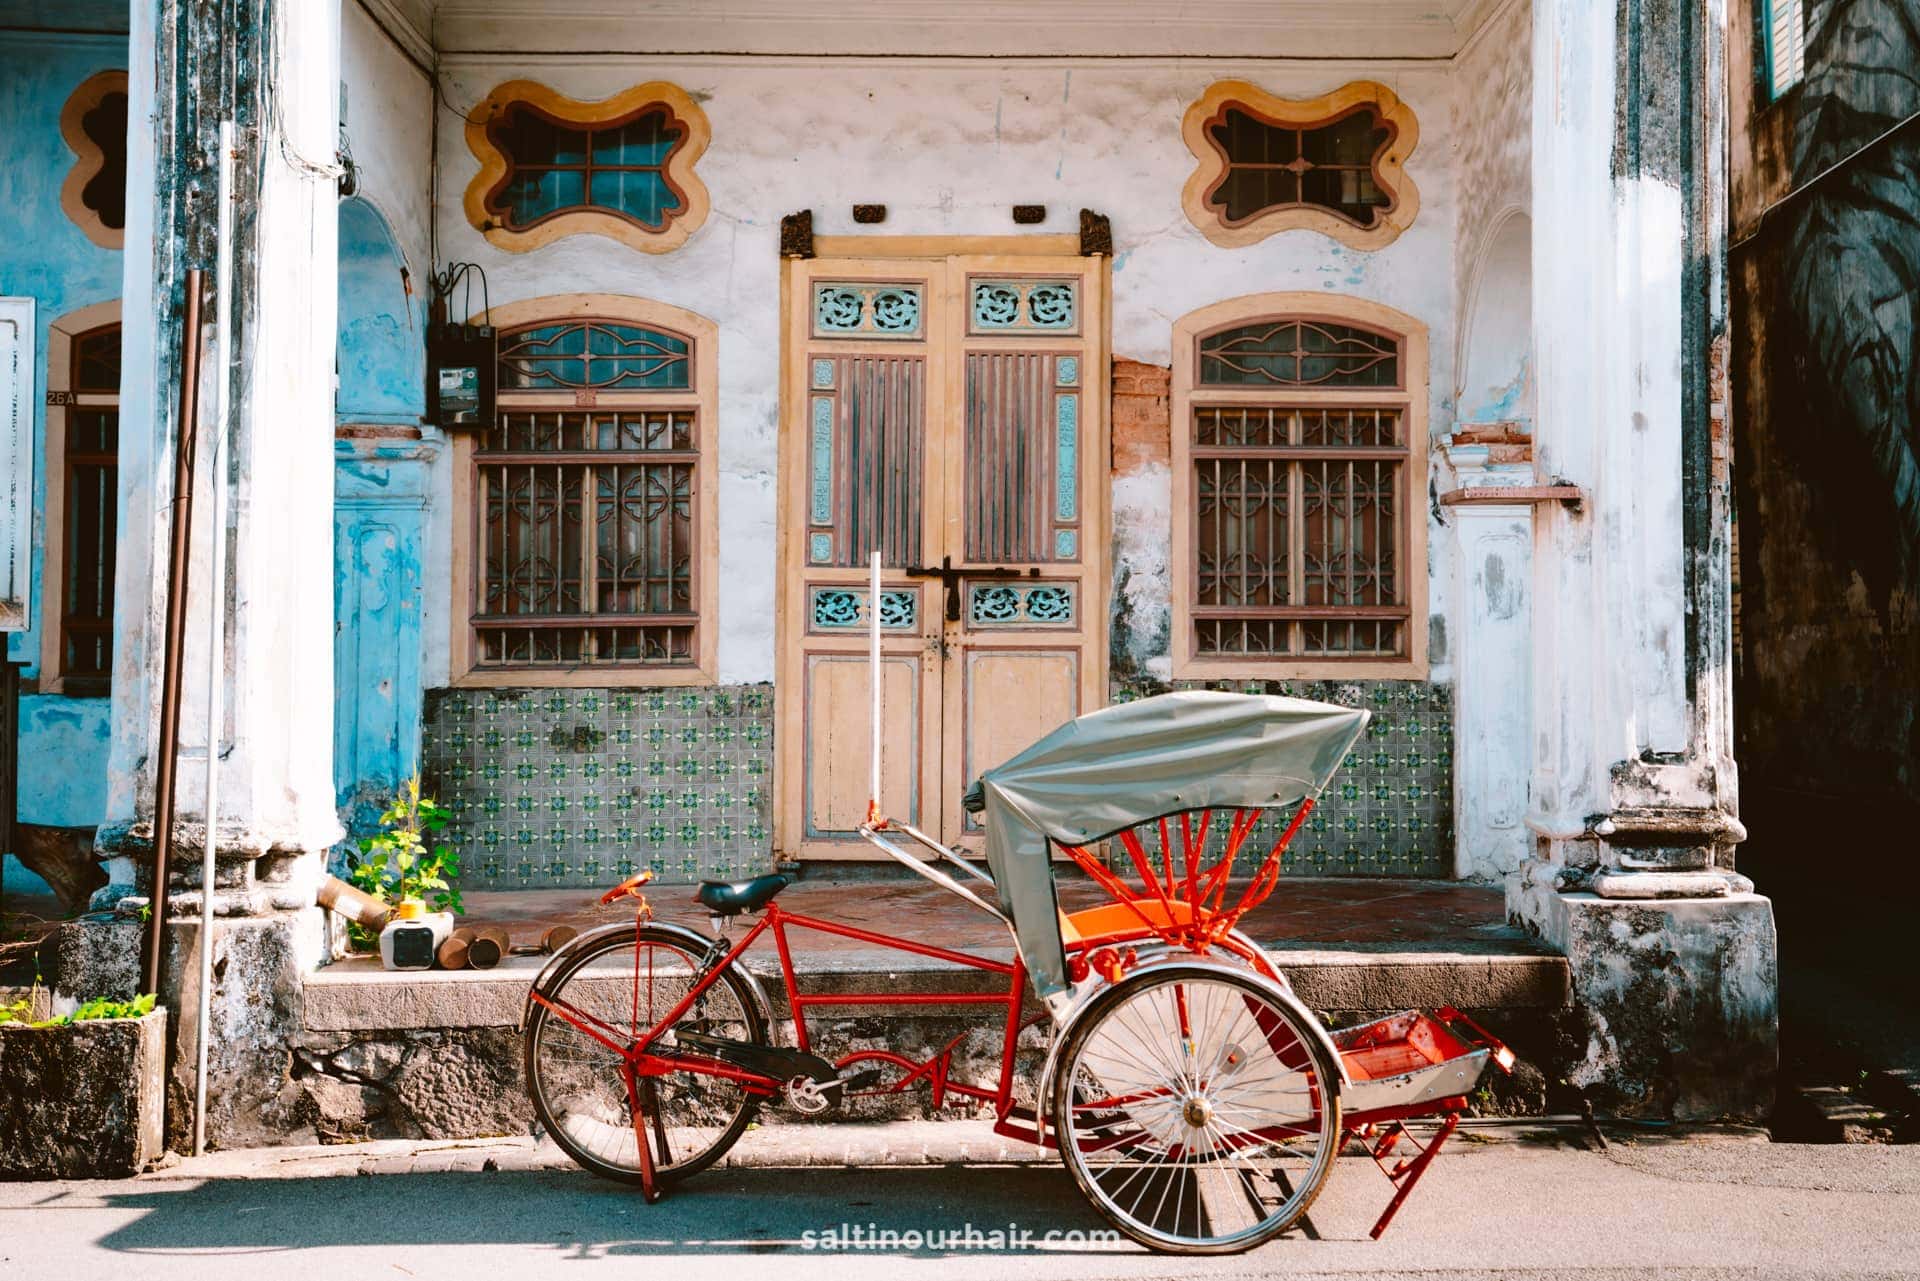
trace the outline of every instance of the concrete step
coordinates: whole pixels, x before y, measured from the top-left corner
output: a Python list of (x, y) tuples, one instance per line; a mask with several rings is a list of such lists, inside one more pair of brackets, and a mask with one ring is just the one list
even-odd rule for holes
[[(1557, 1011), (1569, 1003), (1569, 975), (1564, 957), (1535, 951), (1463, 946), (1457, 949), (1380, 950), (1278, 949), (1269, 952), (1307, 1006), (1344, 1023), (1363, 1015), (1446, 1005), (1486, 1014)], [(509, 957), (493, 970), (384, 971), (372, 957), (336, 962), (307, 978), (304, 1023), (309, 1031), (355, 1032), (404, 1029), (512, 1027), (519, 1023), (528, 989), (547, 958)], [(1006, 991), (1006, 977), (903, 954), (898, 961), (842, 956), (814, 965), (801, 956), (799, 982), (806, 993), (980, 994)], [(749, 956), (745, 963), (760, 980), (781, 1019), (791, 1017), (777, 963), (770, 947), (764, 956)], [(900, 1008), (901, 1017), (980, 1015), (982, 1006), (928, 1004)]]

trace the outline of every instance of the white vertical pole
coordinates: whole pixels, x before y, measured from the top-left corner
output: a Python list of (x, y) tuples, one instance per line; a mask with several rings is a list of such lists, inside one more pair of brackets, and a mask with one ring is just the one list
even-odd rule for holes
[(208, 667), (204, 814), (205, 822), (201, 883), (197, 1041), (193, 1152), (197, 1157), (205, 1151), (213, 945), (213, 902), (215, 878), (219, 751), (223, 719), (225, 543), (227, 461), (224, 454), (231, 400), (231, 301), (235, 130), (233, 121), (223, 121), (219, 130), (215, 296), (215, 405), (209, 462), (211, 490)]
[(877, 547), (872, 554), (870, 591), (868, 604), (870, 643), (871, 726), (870, 749), (870, 797), (868, 822), (877, 822), (885, 815), (880, 805), (881, 783), (882, 689), (881, 654), (881, 588), (882, 553)]

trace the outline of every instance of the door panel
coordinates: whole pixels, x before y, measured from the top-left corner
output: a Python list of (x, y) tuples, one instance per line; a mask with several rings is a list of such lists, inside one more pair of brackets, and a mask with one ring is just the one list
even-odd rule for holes
[[(1079, 684), (1080, 651), (1078, 646), (1060, 649), (1023, 649), (970, 646), (963, 663), (956, 665), (961, 683), (958, 699), (964, 720), (961, 742), (960, 776), (970, 779), (1017, 754), (1043, 735), (1080, 713)], [(979, 830), (978, 816), (964, 815), (966, 833)]]
[(885, 566), (880, 606), (886, 661), (883, 808), (955, 841), (968, 832), (958, 799), (971, 778), (1105, 697), (1105, 598), (1105, 397), (1088, 391), (1106, 386), (1106, 260), (1044, 254), (800, 260), (787, 263), (777, 715), (776, 849), (809, 858), (868, 857), (852, 831), (866, 812), (869, 698), (866, 670), (868, 558), (877, 545)]
[[(869, 657), (866, 653), (810, 653), (806, 667), (806, 755), (811, 767), (806, 776), (806, 835), (813, 839), (849, 838), (866, 818), (871, 764)], [(921, 661), (917, 656), (883, 656), (883, 742), (889, 745), (882, 758), (882, 791), (894, 805), (894, 814), (917, 825), (921, 822), (915, 743), (919, 741)], [(908, 750), (890, 750), (897, 743)]]

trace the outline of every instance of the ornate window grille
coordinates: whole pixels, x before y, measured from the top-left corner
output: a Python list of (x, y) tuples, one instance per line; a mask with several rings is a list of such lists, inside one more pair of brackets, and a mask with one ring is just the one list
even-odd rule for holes
[(1422, 515), (1410, 497), (1414, 438), (1404, 338), (1350, 323), (1275, 315), (1201, 334), (1193, 354), (1195, 376), (1186, 400), (1191, 556), (1187, 571), (1187, 652), (1198, 663), (1376, 664), (1408, 661), (1414, 656), (1412, 572), (1410, 524)]
[(1392, 241), (1414, 220), (1419, 196), (1403, 165), (1418, 141), (1418, 126), (1412, 111), (1385, 85), (1359, 80), (1314, 100), (1278, 98), (1242, 81), (1222, 81), (1211, 87), (1186, 113), (1182, 134), (1198, 165), (1183, 190), (1183, 205), (1194, 224), (1215, 243), (1237, 248), (1280, 231), (1298, 228), (1321, 231), (1357, 249), (1377, 249)]
[(701, 656), (697, 577), (702, 572), (696, 513), (704, 481), (700, 406), (681, 396), (693, 387), (694, 340), (682, 335), (620, 321), (574, 318), (512, 329), (501, 336), (499, 422), (478, 441), (472, 455), (477, 534), (473, 664), (476, 670), (693, 669)]
[(649, 254), (675, 250), (702, 225), (710, 207), (708, 194), (694, 167), (711, 139), (704, 111), (679, 87), (663, 81), (647, 82), (596, 102), (572, 99), (534, 81), (516, 80), (499, 85), (467, 115), (466, 138), (479, 164), (462, 202), (469, 220), (494, 246), (517, 253), (535, 249), (568, 235), (587, 233), (607, 236)]
[(57, 674), (63, 692), (76, 695), (106, 694), (112, 670), (112, 632), (117, 541), (117, 480), (121, 331), (116, 323), (78, 334), (70, 344), (70, 384), (62, 427), (64, 448), (61, 466), (62, 552), (58, 600), (60, 604)]
[(488, 195), (487, 206), (508, 230), (522, 231), (573, 209), (592, 208), (622, 216), (648, 231), (659, 232), (685, 208), (685, 200), (668, 173), (668, 158), (687, 138), (687, 131), (664, 104), (651, 104), (619, 119), (587, 125), (567, 121), (524, 101), (512, 102), (487, 125), (489, 139), (507, 160), (506, 171)]

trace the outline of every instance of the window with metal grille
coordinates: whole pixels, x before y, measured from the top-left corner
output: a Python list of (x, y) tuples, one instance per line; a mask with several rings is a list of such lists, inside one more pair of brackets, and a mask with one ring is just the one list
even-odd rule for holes
[(1240, 225), (1266, 211), (1303, 204), (1325, 209), (1362, 228), (1372, 228), (1393, 197), (1378, 181), (1374, 166), (1392, 141), (1394, 130), (1372, 105), (1358, 105), (1331, 119), (1301, 126), (1272, 120), (1237, 102), (1225, 106), (1207, 133), (1226, 160), (1224, 171), (1207, 198), (1228, 225)]
[(1405, 167), (1419, 140), (1419, 124), (1411, 108), (1388, 86), (1374, 81), (1353, 81), (1315, 99), (1280, 98), (1242, 80), (1217, 81), (1186, 109), (1181, 134), (1197, 165), (1182, 188), (1182, 206), (1191, 222), (1216, 246), (1243, 247), (1285, 230), (1314, 230), (1361, 251), (1383, 248), (1411, 225), (1419, 211), (1419, 192)]
[(696, 517), (702, 475), (702, 405), (692, 396), (695, 343), (684, 336), (620, 321), (574, 318), (507, 331), (501, 336), (498, 424), (478, 439), (472, 452), (476, 570), (472, 660), (475, 670), (691, 669), (701, 654), (695, 578), (711, 568), (700, 564)]
[(116, 323), (78, 335), (71, 340), (69, 401), (56, 430), (61, 431), (62, 539), (59, 579), (59, 635), (57, 675), (63, 692), (75, 695), (106, 694), (110, 680), (117, 531), (117, 460), (121, 350), (121, 327)]
[(487, 195), (486, 207), (508, 230), (524, 230), (571, 210), (593, 209), (615, 214), (648, 231), (661, 232), (688, 204), (670, 175), (668, 163), (673, 151), (684, 143), (689, 133), (665, 103), (653, 103), (613, 120), (586, 125), (563, 119), (527, 102), (516, 100), (487, 121), (487, 138), (506, 160), (506, 171)]
[(1412, 655), (1409, 526), (1420, 514), (1409, 498), (1411, 418), (1402, 338), (1349, 324), (1304, 317), (1275, 317), (1216, 330), (1198, 338), (1193, 384), (1185, 395), (1191, 560), (1187, 567), (1186, 652), (1195, 661), (1288, 660), (1317, 664), (1406, 660)]
[(1805, 77), (1806, 18), (1803, 0), (1761, 0), (1758, 6), (1765, 53), (1764, 70), (1769, 101), (1781, 98)]

